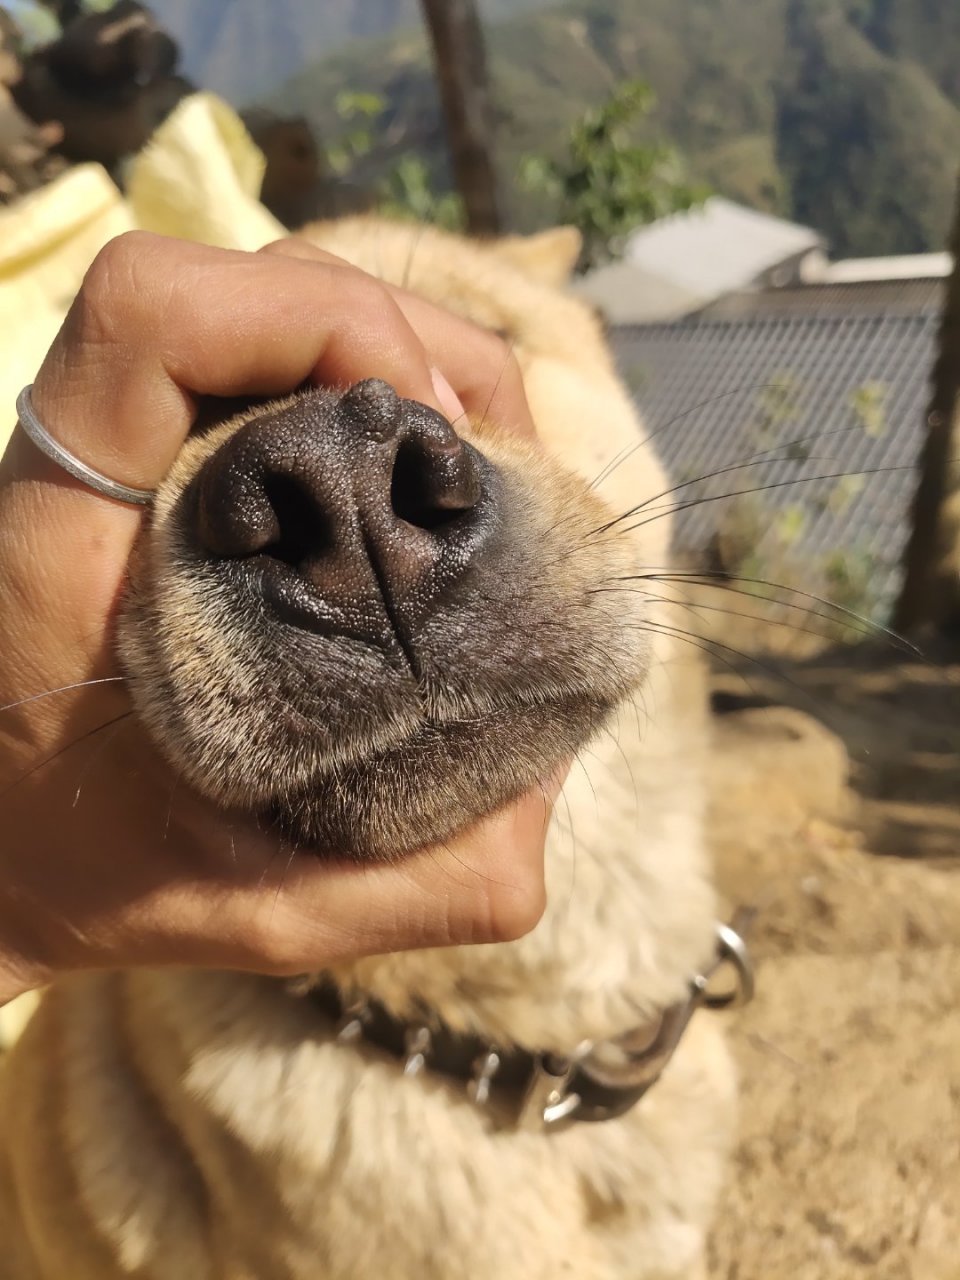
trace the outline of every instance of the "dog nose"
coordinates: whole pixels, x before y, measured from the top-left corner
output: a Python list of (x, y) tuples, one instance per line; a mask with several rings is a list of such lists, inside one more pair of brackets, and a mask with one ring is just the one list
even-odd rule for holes
[(421, 404), (401, 399), (386, 383), (370, 379), (339, 397), (325, 390), (306, 393), (281, 410), (268, 411), (240, 427), (204, 465), (197, 480), (196, 529), (200, 549), (219, 560), (233, 562), (258, 581), (263, 595), (287, 620), (311, 629), (346, 625), (367, 635), (382, 628), (385, 613), (392, 628), (418, 621), (436, 595), (449, 589), (467, 570), (488, 539), (495, 523), (488, 462), (438, 413)]

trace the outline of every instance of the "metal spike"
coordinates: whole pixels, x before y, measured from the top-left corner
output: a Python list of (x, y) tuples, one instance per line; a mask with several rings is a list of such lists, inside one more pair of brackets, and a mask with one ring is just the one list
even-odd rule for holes
[(336, 1039), (342, 1043), (350, 1043), (362, 1038), (370, 1015), (368, 1002), (363, 999), (359, 999), (346, 1006), (336, 1028)]
[(413, 1077), (419, 1074), (426, 1064), (427, 1056), (430, 1051), (432, 1040), (432, 1036), (429, 1027), (422, 1025), (409, 1027), (405, 1034), (405, 1042), (406, 1056), (403, 1069), (404, 1075)]
[(500, 1055), (492, 1049), (479, 1058), (474, 1065), (474, 1074), (467, 1086), (468, 1094), (476, 1105), (480, 1107), (485, 1106), (489, 1098), (493, 1081), (501, 1063)]

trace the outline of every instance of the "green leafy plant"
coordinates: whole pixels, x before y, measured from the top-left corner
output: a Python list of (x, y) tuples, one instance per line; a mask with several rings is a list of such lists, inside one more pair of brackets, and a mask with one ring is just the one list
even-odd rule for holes
[[(803, 387), (799, 380), (788, 371), (777, 371), (768, 382), (757, 390), (754, 411), (745, 424), (745, 443), (753, 451), (772, 449), (789, 426), (799, 419), (803, 406)], [(805, 461), (809, 451), (804, 452), (804, 441), (793, 442), (787, 441), (784, 446), (786, 459), (793, 461)]]
[[(459, 196), (451, 191), (437, 191), (432, 182), (429, 166), (418, 153), (409, 152), (402, 155), (378, 183), (378, 205), (383, 212), (391, 216), (433, 223), (451, 230), (461, 229), (464, 224), (463, 206)], [(375, 147), (377, 128), (387, 106), (380, 94), (343, 92), (337, 95), (334, 106), (343, 130), (324, 148), (328, 168), (339, 177), (351, 175)]]
[(385, 102), (379, 95), (367, 93), (342, 92), (337, 94), (334, 103), (335, 112), (343, 127), (342, 132), (324, 148), (327, 165), (336, 176), (345, 176), (372, 150), (374, 142), (374, 127), (385, 109)]
[(627, 235), (636, 227), (701, 203), (709, 192), (687, 180), (677, 151), (659, 139), (637, 141), (638, 126), (648, 118), (656, 102), (653, 93), (643, 81), (633, 80), (620, 83), (605, 103), (581, 116), (570, 129), (564, 154), (559, 160), (541, 156), (527, 156), (521, 166), (521, 180), (530, 191), (542, 191), (555, 202), (557, 220), (578, 226), (585, 244), (579, 267), (583, 270), (620, 257)]
[(772, 526), (777, 540), (782, 547), (789, 549), (796, 545), (802, 537), (807, 528), (808, 522), (808, 516), (804, 507), (798, 503), (789, 505), (777, 513)]
[[(868, 618), (876, 617), (880, 610), (874, 586), (878, 567), (875, 557), (865, 550), (855, 548), (844, 551), (837, 551), (828, 556), (823, 564), (824, 593), (827, 600), (843, 609)], [(847, 638), (854, 638), (845, 625), (838, 634)]]
[(427, 164), (418, 154), (412, 152), (401, 156), (381, 185), (380, 209), (388, 215), (436, 224), (449, 230), (461, 230), (465, 223), (463, 204), (459, 196), (452, 191), (437, 192), (432, 185)]
[(868, 437), (877, 438), (883, 435), (886, 428), (886, 401), (889, 389), (887, 383), (876, 381), (866, 381), (851, 393), (849, 405), (857, 423)]
[(853, 501), (865, 488), (865, 478), (861, 475), (855, 474), (841, 477), (824, 492), (809, 496), (810, 505), (818, 512), (839, 515), (845, 512)]

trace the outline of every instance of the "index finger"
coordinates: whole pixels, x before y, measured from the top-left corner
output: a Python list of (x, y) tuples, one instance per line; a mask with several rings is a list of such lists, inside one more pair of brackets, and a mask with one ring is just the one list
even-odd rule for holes
[(98, 255), (35, 382), (33, 398), (38, 415), (59, 442), (97, 470), (136, 488), (155, 488), (172, 464), (195, 417), (195, 396), (281, 395), (313, 375), (327, 382), (349, 384), (365, 377), (383, 377), (401, 394), (439, 408), (424, 347), (389, 292), (367, 274), (335, 261), (306, 264), (283, 258), (215, 249), (135, 231), (115, 239)]
[[(527, 401), (520, 368), (510, 344), (498, 335), (397, 285), (385, 283), (385, 287), (424, 345), (429, 359), (444, 375), (467, 412), (482, 420), (491, 420), (527, 438), (535, 438), (536, 432)], [(258, 252), (316, 263), (341, 263), (340, 259), (303, 238), (295, 236), (268, 244)]]

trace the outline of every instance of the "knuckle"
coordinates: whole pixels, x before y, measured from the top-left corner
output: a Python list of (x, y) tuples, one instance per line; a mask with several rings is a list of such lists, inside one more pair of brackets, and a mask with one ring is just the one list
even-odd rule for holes
[(546, 905), (546, 893), (543, 876), (530, 874), (520, 885), (496, 887), (489, 902), (489, 914), (487, 922), (488, 942), (511, 942), (523, 937), (533, 930), (542, 918)]
[(131, 276), (135, 276), (142, 263), (154, 255), (160, 238), (148, 232), (133, 230), (121, 234), (113, 238), (99, 251), (88, 271), (84, 283), (84, 289), (97, 295), (105, 292), (109, 295), (118, 287), (118, 283), (128, 284)]
[(476, 382), (502, 401), (525, 399), (524, 385), (521, 367), (512, 343), (496, 332), (479, 330), (476, 348), (475, 374)]
[(525, 392), (522, 371), (516, 355), (512, 348), (508, 348), (507, 357), (502, 368), (501, 381), (501, 386), (506, 393), (512, 397), (525, 399)]
[(365, 341), (372, 340), (377, 348), (387, 351), (404, 351), (409, 355), (422, 352), (422, 338), (410, 321), (390, 288), (380, 280), (353, 266), (341, 268), (345, 273), (345, 282), (350, 288), (350, 312), (355, 317), (357, 334)]
[(487, 376), (502, 377), (513, 376), (514, 370), (519, 375), (519, 368), (512, 344), (499, 333), (492, 330), (477, 328), (478, 353), (484, 372)]
[(384, 309), (392, 315), (402, 313), (388, 286), (380, 279), (354, 264), (318, 249), (317, 253), (323, 256), (343, 288), (350, 290), (352, 302), (358, 305)]
[(399, 321), (406, 325), (402, 310), (387, 286), (380, 280), (359, 268), (346, 264), (342, 269), (349, 277), (356, 292), (356, 300), (358, 304), (370, 308), (372, 312), (379, 312), (394, 321)]
[(76, 304), (82, 337), (88, 341), (109, 343), (129, 334), (131, 322), (135, 321), (144, 304), (142, 287), (145, 264), (154, 256), (158, 238), (146, 232), (130, 231), (117, 236), (102, 248), (87, 271)]
[(302, 956), (298, 964), (298, 948), (289, 931), (278, 926), (269, 911), (258, 911), (245, 929), (243, 943), (244, 949), (250, 959), (251, 966), (257, 971), (275, 976), (293, 976), (303, 969)]
[(291, 235), (271, 241), (257, 250), (258, 254), (325, 260), (326, 256), (303, 236)]
[(291, 236), (289, 237), (281, 237), (271, 241), (260, 247), (257, 251), (258, 254), (281, 254), (289, 250), (296, 237)]

